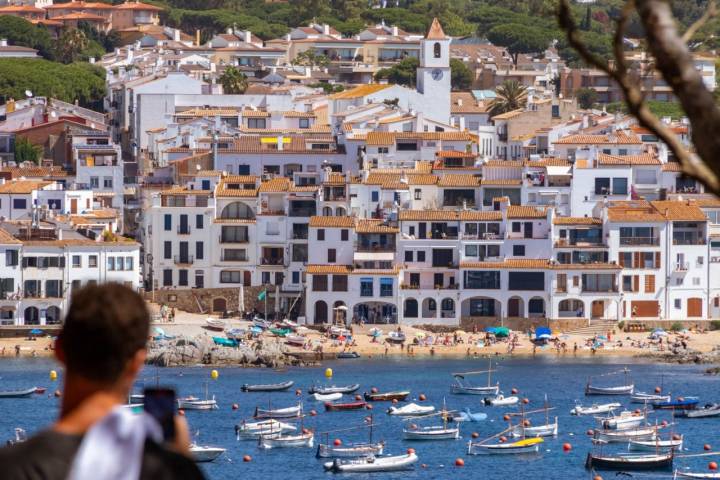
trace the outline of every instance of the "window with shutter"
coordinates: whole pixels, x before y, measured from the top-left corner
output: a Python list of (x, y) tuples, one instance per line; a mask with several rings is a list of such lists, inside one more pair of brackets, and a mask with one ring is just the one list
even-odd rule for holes
[(633, 292), (638, 292), (639, 290), (639, 281), (640, 277), (638, 275), (634, 275), (636, 276), (633, 276)]
[(655, 275), (646, 275), (645, 278), (645, 293), (654, 293), (655, 291)]
[(655, 268), (660, 268), (661, 264), (661, 253), (659, 252), (655, 252)]
[(574, 287), (578, 287), (579, 285), (580, 277), (579, 275), (575, 275), (574, 277), (573, 275), (573, 285)]

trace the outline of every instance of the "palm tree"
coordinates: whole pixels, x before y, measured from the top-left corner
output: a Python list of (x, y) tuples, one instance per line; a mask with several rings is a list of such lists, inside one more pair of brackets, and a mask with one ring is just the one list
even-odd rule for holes
[(88, 47), (88, 39), (83, 31), (74, 28), (65, 30), (57, 41), (55, 49), (56, 56), (58, 60), (64, 63), (72, 63), (79, 57), (80, 53)]
[(490, 106), (490, 117), (518, 109), (524, 108), (527, 102), (527, 87), (512, 80), (505, 80), (496, 90), (496, 98), (491, 101)]
[(223, 93), (228, 94), (241, 94), (245, 92), (249, 85), (247, 76), (241, 72), (234, 66), (228, 66), (219, 78), (219, 81), (223, 88)]

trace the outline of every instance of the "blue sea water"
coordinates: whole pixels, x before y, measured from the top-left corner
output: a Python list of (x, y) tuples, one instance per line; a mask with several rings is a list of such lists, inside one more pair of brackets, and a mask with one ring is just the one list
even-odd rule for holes
[[(206, 381), (211, 395), (215, 395), (220, 408), (214, 411), (188, 411), (186, 415), (198, 443), (226, 447), (228, 452), (214, 462), (200, 466), (211, 479), (259, 479), (282, 478), (300, 480), (334, 477), (322, 470), (322, 460), (315, 459), (315, 449), (282, 449), (263, 451), (252, 441), (236, 441), (233, 426), (244, 418), (250, 418), (256, 406), (288, 407), (298, 402), (295, 388), (301, 388), (306, 412), (317, 409), (317, 416), (305, 418), (304, 426), (320, 432), (361, 425), (368, 411), (328, 412), (304, 392), (315, 382), (328, 383), (323, 373), (328, 366), (335, 371), (331, 383), (339, 385), (361, 383), (359, 394), (376, 386), (380, 391), (409, 389), (413, 399), (424, 393), (428, 403), (440, 407), (444, 399), (451, 410), (469, 407), (473, 412), (484, 411), (489, 415), (485, 422), (462, 424), (462, 439), (456, 441), (412, 442), (402, 440), (402, 421), (384, 414), (389, 403), (375, 403), (373, 412), (375, 423), (374, 438), (386, 440), (386, 454), (400, 454), (413, 447), (421, 460), (415, 471), (354, 476), (360, 478), (484, 479), (491, 480), (522, 478), (555, 479), (584, 479), (592, 477), (584, 468), (585, 457), (592, 445), (585, 431), (596, 426), (592, 417), (572, 417), (569, 412), (577, 398), (584, 403), (614, 401), (608, 397), (583, 397), (583, 390), (587, 377), (629, 366), (638, 390), (650, 391), (662, 383), (665, 391), (677, 395), (700, 397), (701, 404), (720, 400), (720, 380), (703, 374), (705, 367), (634, 363), (630, 364), (622, 359), (591, 358), (502, 359), (495, 376), (508, 396), (512, 388), (520, 389), (520, 396), (530, 399), (528, 409), (541, 408), (546, 394), (560, 421), (560, 435), (547, 440), (539, 454), (527, 456), (466, 456), (466, 444), (474, 431), (484, 439), (504, 429), (503, 414), (518, 409), (480, 406), (480, 397), (450, 394), (451, 372), (487, 369), (487, 359), (448, 360), (447, 359), (361, 359), (327, 362), (319, 368), (292, 368), (282, 371), (264, 369), (220, 368), (218, 380), (210, 380), (211, 368), (145, 368), (139, 383), (155, 384), (157, 376), (161, 384), (175, 387), (181, 395), (204, 396)], [(11, 437), (14, 427), (21, 427), (32, 433), (50, 424), (57, 415), (59, 400), (48, 395), (36, 395), (31, 399), (0, 399), (0, 440)], [(48, 372), (58, 366), (48, 360), (38, 359), (0, 360), (0, 390), (25, 388), (36, 385), (48, 387), (48, 393), (61, 386), (62, 375), (57, 383), (50, 382)], [(674, 432), (685, 434), (685, 453), (701, 453), (705, 444), (712, 444), (714, 450), (720, 450), (720, 418), (691, 420), (677, 418)], [(273, 383), (292, 378), (296, 383), (290, 391), (277, 393), (242, 393), (239, 388), (245, 383)], [(676, 459), (676, 468), (706, 471), (708, 462), (719, 458), (690, 457)], [(329, 438), (349, 442), (367, 440), (367, 431), (332, 433)], [(634, 473), (632, 478), (647, 479), (673, 478), (670, 472)], [(654, 421), (671, 420), (669, 412), (656, 412), (650, 417)], [(453, 466), (456, 458), (464, 458), (465, 466), (461, 468)], [(565, 441), (573, 445), (569, 454), (562, 451)], [(638, 408), (622, 396), (620, 400), (629, 408)], [(252, 462), (242, 462), (243, 455), (252, 455)], [(616, 478), (615, 474), (607, 472), (603, 478)], [(231, 410), (232, 403), (240, 405), (238, 410)], [(626, 447), (619, 445), (614, 450), (621, 451)]]

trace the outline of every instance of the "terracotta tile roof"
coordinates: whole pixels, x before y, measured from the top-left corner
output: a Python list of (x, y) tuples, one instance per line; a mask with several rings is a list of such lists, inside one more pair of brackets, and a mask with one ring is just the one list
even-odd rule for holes
[(642, 200), (637, 201), (619, 202), (612, 202), (607, 208), (607, 212), (608, 220), (612, 222), (623, 223), (639, 223), (646, 222), (651, 223), (666, 222), (665, 216), (659, 213), (649, 202)]
[(596, 134), (597, 135), (579, 134), (571, 135), (561, 138), (553, 143), (558, 144), (642, 144), (641, 140), (634, 134), (630, 135), (624, 132), (616, 132), (618, 133), (608, 135)]
[(10, 181), (0, 185), (0, 194), (29, 194), (36, 190), (41, 189), (53, 183), (54, 182), (27, 180), (16, 180), (14, 181)]
[(447, 38), (438, 19), (434, 17), (425, 38), (429, 40), (443, 40), (447, 39)]
[(214, 218), (212, 223), (219, 224), (256, 224), (256, 219), (232, 219)]
[(547, 216), (547, 208), (539, 208), (532, 206), (515, 205), (511, 205), (507, 207), (507, 219), (546, 218)]
[(22, 244), (22, 242), (17, 239), (12, 235), (4, 229), (0, 229), (0, 244), (6, 245), (9, 244)]
[(384, 224), (383, 220), (365, 219), (359, 219), (356, 224), (355, 229), (357, 233), (382, 233), (395, 234), (399, 232), (399, 229), (396, 227), (392, 227)]
[(270, 112), (262, 111), (258, 110), (246, 109), (241, 112), (242, 116), (248, 118), (266, 118), (271, 116)]
[(460, 262), (460, 268), (498, 269), (550, 269), (550, 263), (548, 259), (506, 259), (502, 261), (470, 262)]
[(550, 166), (569, 166), (570, 162), (566, 159), (552, 157), (544, 158), (538, 160), (529, 160), (524, 164), (528, 167), (536, 167), (538, 168)]
[(201, 170), (199, 171), (198, 171), (194, 174), (191, 176), (202, 177), (218, 177), (222, 176), (222, 171), (214, 170)]
[(460, 114), (483, 114), (488, 112), (489, 104), (485, 102), (478, 102), (471, 92), (451, 92), (451, 113)]
[(237, 108), (201, 108), (197, 107), (199, 108), (194, 108), (180, 112), (175, 113), (175, 116), (182, 117), (209, 117), (220, 116), (237, 117), (239, 112)]
[(521, 168), (524, 166), (525, 162), (521, 160), (500, 160), (494, 159), (496, 160), (489, 160), (484, 163), (482, 167), (487, 167), (516, 168)]
[(478, 187), (480, 184), (480, 177), (470, 174), (449, 174), (442, 176), (438, 182), (438, 187)]
[(414, 140), (437, 141), (477, 141), (477, 136), (471, 134), (467, 132), (369, 132), (366, 137), (366, 145), (379, 146), (392, 145), (398, 140)]
[(92, 9), (109, 10), (113, 8), (113, 6), (109, 4), (100, 2), (93, 2), (75, 1), (71, 1), (73, 2), (51, 4), (44, 7), (46, 10), (53, 9), (81, 10)]
[(343, 173), (337, 172), (332, 172), (329, 176), (328, 180), (323, 182), (323, 185), (336, 185), (334, 186), (345, 185), (347, 182), (347, 177)]
[(481, 185), (486, 186), (519, 186), (523, 183), (521, 179), (484, 179), (481, 181)]
[(28, 5), (7, 5), (9, 6), (0, 7), (0, 15), (4, 14), (15, 13), (35, 13), (44, 14), (46, 13), (44, 9)]
[(653, 153), (645, 153), (637, 155), (610, 155), (603, 153), (598, 153), (597, 158), (598, 164), (603, 165), (660, 165), (660, 161)]
[(288, 190), (288, 192), (298, 193), (317, 192), (321, 186), (317, 185), (304, 185), (300, 186), (293, 184), (291, 184)]
[(147, 4), (136, 1), (127, 1), (123, 3), (112, 7), (117, 10), (133, 10), (148, 11), (152, 11), (156, 12), (163, 11), (163, 8), (158, 7), (154, 5)]
[(460, 217), (460, 211), (454, 210), (400, 210), (398, 216), (399, 221), (457, 221)]
[(406, 190), (410, 189), (408, 183), (398, 181), (396, 182), (389, 182), (383, 183), (380, 187), (384, 190)]
[(662, 171), (669, 172), (682, 172), (682, 165), (678, 162), (669, 162), (667, 163), (662, 165)]
[(436, 158), (478, 158), (479, 154), (471, 152), (460, 151), (456, 150), (443, 150), (435, 152)]
[(290, 179), (282, 177), (278, 177), (264, 182), (260, 185), (259, 190), (260, 193), (273, 193), (286, 192), (290, 187)]
[(229, 188), (223, 183), (218, 185), (216, 193), (216, 197), (227, 197), (248, 198), (257, 197), (258, 193), (258, 189), (235, 189)]
[(355, 99), (364, 97), (378, 92), (393, 86), (389, 84), (369, 84), (360, 86), (330, 95), (330, 99), (336, 100)]
[(558, 225), (592, 225), (597, 226), (602, 225), (602, 219), (593, 217), (555, 217), (553, 220), (553, 224)]
[(704, 212), (700, 209), (698, 205), (688, 201), (652, 201), (651, 205), (667, 218), (669, 221), (706, 221), (707, 217)]
[(212, 193), (212, 191), (208, 190), (187, 189), (186, 187), (178, 186), (174, 186), (170, 188), (159, 193), (164, 196), (169, 195), (208, 195)]
[(315, 264), (311, 264), (306, 266), (306, 273), (311, 274), (348, 274), (352, 273), (352, 267), (347, 265), (329, 265)]
[[(394, 185), (398, 183), (402, 183), (403, 175), (400, 173), (377, 173), (371, 170), (364, 184), (386, 186)], [(406, 185), (433, 185), (438, 183), (438, 178), (436, 175), (421, 173), (406, 173), (404, 176), (407, 182)]]
[(283, 116), (287, 118), (315, 118), (317, 113), (313, 112), (291, 111), (284, 111), (286, 112), (282, 112)]
[(104, 17), (98, 15), (94, 15), (86, 12), (74, 12), (59, 16), (52, 17), (54, 21), (66, 21), (83, 20), (88, 21), (107, 22), (108, 20)]
[(311, 216), (309, 222), (309, 226), (319, 228), (353, 228), (355, 224), (355, 218), (346, 216)]
[(31, 177), (66, 177), (69, 173), (60, 167), (31, 167), (27, 168), (15, 167), (5, 167), (0, 170), (0, 172), (6, 172), (10, 173), (12, 178)]
[(523, 109), (517, 109), (505, 113), (496, 115), (492, 117), (492, 120), (508, 120), (516, 117), (522, 114), (523, 113)]
[(720, 207), (720, 198), (712, 196), (707, 197), (693, 198), (693, 200), (699, 207), (704, 208), (716, 208)]
[(311, 128), (279, 128), (275, 129), (265, 128), (254, 128), (240, 127), (239, 129), (242, 133), (251, 134), (256, 134), (264, 136), (271, 135), (276, 135), (295, 136), (330, 139), (334, 142), (333, 136), (328, 135), (332, 132), (330, 126), (316, 123)]
[(464, 210), (460, 212), (459, 217), (461, 221), (498, 221), (502, 220), (502, 213), (499, 211), (486, 211), (468, 210)]

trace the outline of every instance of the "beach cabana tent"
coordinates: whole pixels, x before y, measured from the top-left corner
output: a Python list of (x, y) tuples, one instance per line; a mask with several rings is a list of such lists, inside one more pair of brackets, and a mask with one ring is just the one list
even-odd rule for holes
[(535, 331), (535, 338), (539, 340), (548, 340), (552, 337), (551, 331), (549, 328), (545, 327), (538, 327)]

